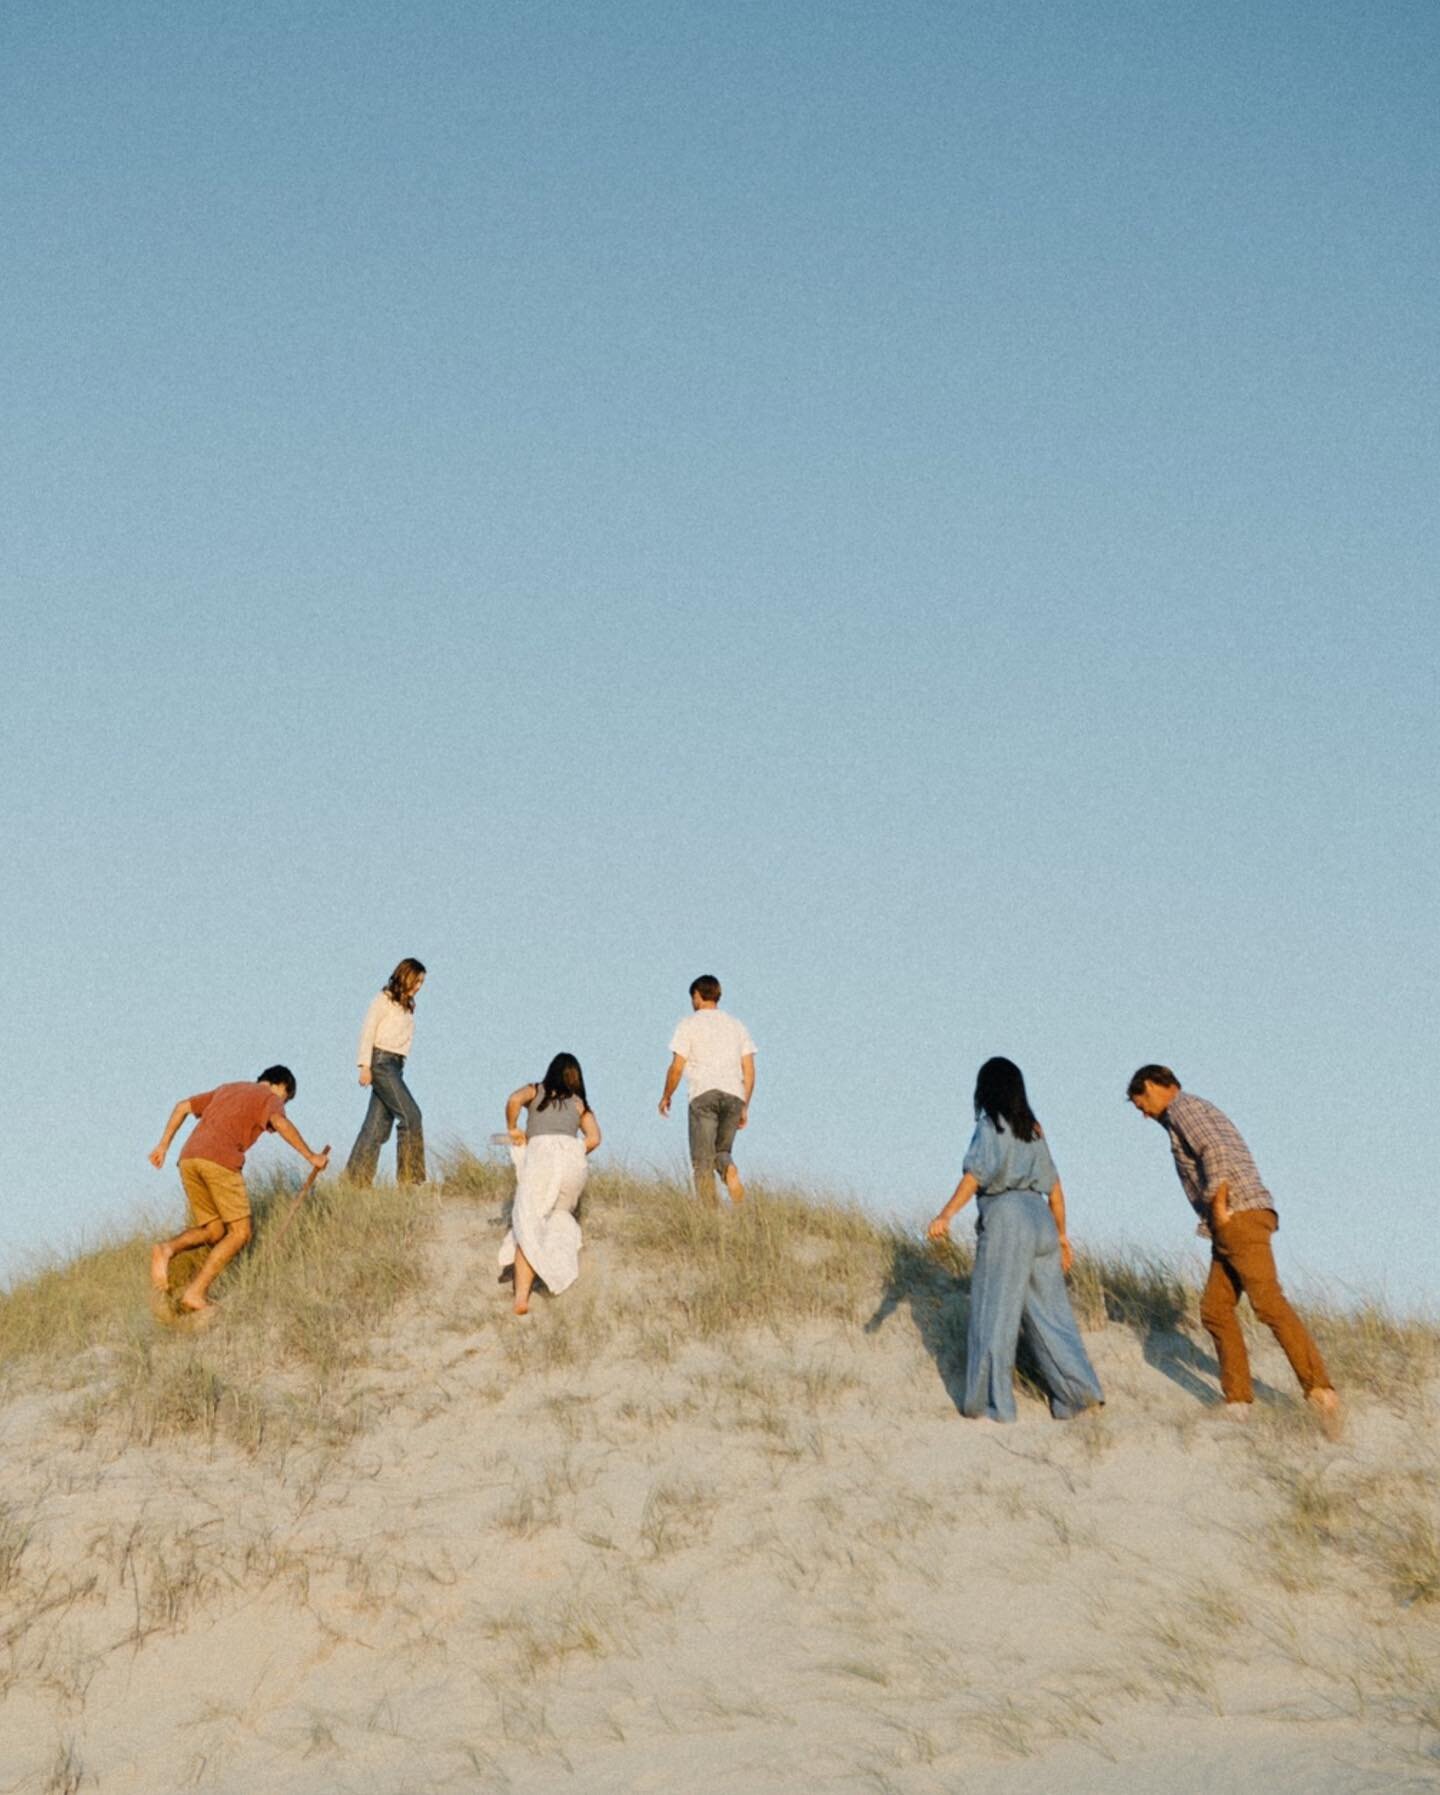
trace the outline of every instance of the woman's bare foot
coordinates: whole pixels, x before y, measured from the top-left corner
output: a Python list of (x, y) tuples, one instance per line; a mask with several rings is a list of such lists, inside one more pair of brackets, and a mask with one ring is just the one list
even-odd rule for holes
[(164, 1242), (153, 1245), (150, 1264), (150, 1277), (153, 1288), (163, 1294), (168, 1290), (170, 1260), (173, 1255), (172, 1249)]
[(528, 1301), (517, 1301), (514, 1306), (514, 1314), (518, 1317), (523, 1317), (528, 1315), (529, 1311), (529, 1306)]

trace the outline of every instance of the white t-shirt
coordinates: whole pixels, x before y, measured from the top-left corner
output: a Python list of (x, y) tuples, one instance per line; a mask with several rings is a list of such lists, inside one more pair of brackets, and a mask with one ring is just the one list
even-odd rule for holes
[(684, 1057), (690, 1099), (712, 1090), (724, 1091), (741, 1099), (745, 1097), (741, 1061), (744, 1056), (754, 1054), (756, 1049), (747, 1029), (736, 1017), (716, 1009), (694, 1010), (679, 1022), (670, 1043), (670, 1052)]

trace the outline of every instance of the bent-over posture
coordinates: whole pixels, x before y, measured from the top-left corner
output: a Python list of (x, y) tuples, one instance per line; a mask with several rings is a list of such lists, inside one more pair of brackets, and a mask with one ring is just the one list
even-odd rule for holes
[[(582, 1071), (576, 1056), (564, 1052), (554, 1056), (541, 1081), (516, 1088), (506, 1102), (506, 1125), (518, 1178), (510, 1227), (498, 1254), (501, 1271), (514, 1265), (514, 1313), (527, 1315), (530, 1296), (537, 1276), (554, 1296), (568, 1288), (578, 1277), (581, 1232), (575, 1212), (586, 1183), (589, 1155), (601, 1144), (600, 1128), (588, 1103)], [(527, 1111), (526, 1128), (518, 1126), (521, 1110)]]
[(1279, 1224), (1273, 1198), (1261, 1180), (1252, 1154), (1232, 1121), (1216, 1106), (1185, 1091), (1170, 1068), (1153, 1063), (1139, 1068), (1128, 1083), (1127, 1097), (1136, 1109), (1165, 1129), (1181, 1185), (1211, 1243), (1211, 1266), (1201, 1303), (1201, 1320), (1215, 1343), (1223, 1397), (1231, 1413), (1243, 1418), (1254, 1398), (1248, 1354), (1236, 1311), (1241, 1294), (1248, 1296), (1255, 1316), (1270, 1329), (1285, 1353), (1307, 1399), (1331, 1435), (1340, 1429), (1340, 1403), (1316, 1344), (1286, 1298), (1278, 1279), (1270, 1241)]
[(212, 1249), (179, 1298), (180, 1307), (194, 1314), (212, 1309), (206, 1294), (218, 1274), (251, 1238), (250, 1204), (242, 1173), (245, 1155), (263, 1132), (273, 1131), (319, 1171), (328, 1164), (328, 1153), (314, 1154), (285, 1113), (285, 1105), (295, 1095), (296, 1081), (288, 1068), (278, 1065), (267, 1068), (256, 1081), (225, 1084), (176, 1103), (160, 1140), (148, 1157), (156, 1169), (163, 1167), (170, 1144), (187, 1117), (199, 1119), (179, 1154), (179, 1172), (189, 1205), (192, 1227), (152, 1248), (151, 1279), (156, 1292), (167, 1293), (171, 1258), (178, 1252), (208, 1244)]

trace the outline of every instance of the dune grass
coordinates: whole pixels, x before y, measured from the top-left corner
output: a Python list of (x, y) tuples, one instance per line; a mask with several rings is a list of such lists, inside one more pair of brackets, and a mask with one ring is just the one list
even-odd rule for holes
[[(211, 1474), (229, 1478), (238, 1453), (256, 1484), (289, 1483), (293, 1517), (332, 1472), (345, 1495), (372, 1422), (407, 1401), (415, 1424), (451, 1403), (479, 1431), (503, 1401), (481, 1527), (487, 1554), (586, 1548), (594, 1580), (574, 1595), (497, 1607), (484, 1629), (517, 1675), (501, 1737), (536, 1746), (546, 1684), (606, 1656), (629, 1658), (649, 1604), (680, 1600), (706, 1543), (741, 1554), (783, 1601), (845, 1601), (877, 1628), (888, 1578), (957, 1519), (931, 1484), (892, 1485), (877, 1446), (873, 1476), (816, 1494), (800, 1525), (766, 1515), (738, 1539), (726, 1481), (661, 1449), (671, 1427), (707, 1428), (779, 1489), (834, 1458), (850, 1417), (881, 1412), (904, 1434), (907, 1398), (870, 1371), (870, 1338), (917, 1337), (952, 1395), (963, 1366), (972, 1257), (961, 1243), (931, 1243), (856, 1206), (757, 1182), (744, 1207), (709, 1209), (668, 1180), (600, 1171), (585, 1198), (586, 1244), (624, 1277), (587, 1270), (575, 1290), (514, 1326), (493, 1283), (495, 1230), (514, 1181), (508, 1167), (457, 1150), (434, 1187), (363, 1190), (323, 1180), (281, 1239), (295, 1184), (279, 1177), (255, 1191), (255, 1241), (216, 1285), (223, 1318), (205, 1333), (160, 1325), (147, 1304), (149, 1233), (111, 1242), (0, 1293), (0, 1353), (9, 1394), (53, 1393), (70, 1443), (94, 1448), (93, 1460), (166, 1448), (165, 1475), (188, 1454), (223, 1457)], [(1346, 1396), (1383, 1411), (1402, 1448), (1365, 1460), (1326, 1448), (1299, 1400), (1272, 1403), (1234, 1443), (1226, 1474), (1261, 1491), (1252, 1538), (1236, 1531), (1236, 1553), (1255, 1552), (1244, 1602), (1201, 1592), (1135, 1617), (1134, 1676), (1175, 1705), (1214, 1712), (1223, 1697), (1212, 1646), (1254, 1646), (1255, 1601), (1303, 1605), (1344, 1589), (1365, 1632), (1343, 1671), (1362, 1697), (1428, 1742), (1440, 1735), (1434, 1628), (1440, 1623), (1440, 1467), (1429, 1435), (1440, 1327), (1365, 1304), (1307, 1310)], [(427, 1591), (447, 1585), (446, 1539), (426, 1559), (397, 1532), (342, 1546), (259, 1507), (234, 1531), (172, 1535), (165, 1515), (111, 1514), (72, 1562), (51, 1561), (35, 1509), (0, 1503), (0, 1586), (17, 1618), (0, 1636), (0, 1681), (80, 1689), (65, 1629), (123, 1589), (127, 1647), (173, 1632), (239, 1587), (303, 1599), (344, 1575), (345, 1597), (329, 1613), (402, 1613), (420, 1651), (444, 1631)], [(1098, 1423), (1031, 1433), (1019, 1443), (1047, 1478), (968, 1489), (965, 1508), (1063, 1565), (1103, 1546), (1056, 1491), (1114, 1474), (1114, 1453), (1136, 1450), (1135, 1409), (1116, 1401)], [(1149, 1361), (1201, 1365), (1210, 1345), (1199, 1326), (1194, 1275), (1160, 1259), (1116, 1253), (1081, 1257), (1070, 1282), (1082, 1327), (1134, 1334)], [(1087, 1720), (1034, 1695), (976, 1705), (964, 1725), (1001, 1755), (1033, 1755)], [(879, 1690), (905, 1670), (881, 1640), (854, 1640), (837, 1672)], [(645, 1463), (644, 1497), (632, 1508), (608, 1507), (593, 1492), (612, 1461)], [(392, 1345), (417, 1337), (436, 1354), (425, 1385)], [(85, 1777), (79, 1745), (56, 1747), (53, 1787)], [(920, 1353), (882, 1361), (923, 1383), (933, 1372)], [(921, 1728), (907, 1734), (906, 1763), (938, 1753)]]
[[(281, 1239), (295, 1184), (278, 1174), (253, 1191), (255, 1239), (215, 1287), (224, 1309), (223, 1326), (205, 1335), (159, 1327), (145, 1305), (149, 1235), (118, 1239), (41, 1270), (0, 1295), (0, 1360), (10, 1381), (37, 1374), (50, 1387), (86, 1385), (93, 1395), (78, 1413), (82, 1426), (118, 1425), (142, 1443), (194, 1431), (209, 1439), (223, 1434), (250, 1450), (306, 1434), (339, 1441), (363, 1425), (349, 1386), (390, 1314), (437, 1275), (428, 1253), (440, 1204), (504, 1207), (512, 1184), (509, 1166), (452, 1151), (438, 1186), (357, 1189), (336, 1178), (320, 1182)], [(905, 1304), (943, 1374), (960, 1365), (972, 1259), (961, 1244), (926, 1242), (858, 1207), (798, 1190), (757, 1186), (745, 1206), (709, 1208), (676, 1183), (609, 1170), (593, 1178), (583, 1216), (592, 1240), (611, 1240), (641, 1276), (604, 1308), (581, 1294), (556, 1307), (542, 1339), (503, 1339), (503, 1349), (555, 1368), (592, 1356), (618, 1327), (644, 1361), (664, 1365), (685, 1344), (757, 1329), (783, 1334), (814, 1323), (874, 1329)], [(1440, 1327), (1368, 1304), (1307, 1310), (1340, 1387), (1403, 1407), (1440, 1371)], [(1121, 1325), (1148, 1341), (1208, 1343), (1199, 1327), (1195, 1280), (1163, 1258), (1112, 1253), (1080, 1256), (1070, 1279), (1077, 1315), (1086, 1330)], [(175, 1261), (171, 1288), (183, 1284), (194, 1258)]]

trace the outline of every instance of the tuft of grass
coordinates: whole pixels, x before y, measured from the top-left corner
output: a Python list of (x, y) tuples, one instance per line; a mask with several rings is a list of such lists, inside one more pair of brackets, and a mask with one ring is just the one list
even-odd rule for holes
[(0, 1299), (0, 1334), (27, 1339), (48, 1315), (56, 1331), (47, 1346), (31, 1341), (31, 1362), (43, 1371), (54, 1362), (77, 1318), (94, 1327), (108, 1350), (92, 1364), (88, 1389), (70, 1414), (71, 1425), (87, 1436), (99, 1433), (141, 1446), (190, 1435), (212, 1446), (221, 1438), (247, 1453), (342, 1445), (366, 1424), (370, 1412), (353, 1380), (380, 1329), (401, 1301), (424, 1286), (429, 1274), (424, 1255), (436, 1218), (434, 1194), (411, 1188), (359, 1190), (336, 1181), (316, 1186), (282, 1240), (278, 1231), (292, 1204), (293, 1187), (276, 1180), (252, 1193), (256, 1239), (216, 1286), (223, 1303), (215, 1324), (201, 1334), (158, 1327), (147, 1308), (148, 1261), (143, 1240), (83, 1259), (77, 1272), (78, 1293), (65, 1294), (65, 1279), (55, 1272)]
[(1431, 1448), (1426, 1462), (1365, 1472), (1324, 1464), (1316, 1468), (1278, 1453), (1262, 1460), (1264, 1472), (1284, 1496), (1284, 1508), (1270, 1529), (1272, 1573), (1288, 1590), (1323, 1586), (1337, 1561), (1347, 1563), (1387, 1590), (1398, 1605), (1404, 1608), (1440, 1603), (1440, 1515), (1436, 1511), (1435, 1491), (1440, 1485), (1440, 1459)]
[(714, 1492), (692, 1482), (675, 1481), (654, 1486), (646, 1499), (639, 1527), (639, 1538), (650, 1556), (659, 1558), (703, 1540), (709, 1533), (718, 1499)]
[(86, 1774), (80, 1754), (73, 1738), (67, 1737), (58, 1742), (54, 1756), (46, 1769), (44, 1782), (40, 1785), (44, 1795), (77, 1795), (87, 1781), (93, 1781)]
[(1399, 1408), (1413, 1405), (1423, 1394), (1425, 1388), (1440, 1372), (1440, 1329), (1433, 1321), (1399, 1317), (1375, 1300), (1369, 1300), (1345, 1309), (1334, 1304), (1310, 1305), (1305, 1314), (1337, 1387), (1343, 1392), (1363, 1391)]
[(525, 1680), (530, 1681), (559, 1669), (569, 1660), (579, 1657), (603, 1658), (619, 1652), (633, 1653), (634, 1646), (621, 1609), (580, 1594), (554, 1600), (536, 1612), (522, 1605), (484, 1623), (485, 1635), (508, 1648)]
[(697, 1202), (689, 1193), (669, 1185), (637, 1186), (627, 1181), (607, 1189), (597, 1180), (596, 1207), (611, 1200), (624, 1253), (654, 1273), (663, 1286), (665, 1307), (679, 1312), (687, 1336), (706, 1340), (757, 1327), (782, 1330), (810, 1320), (863, 1318), (890, 1259), (890, 1234), (856, 1207), (814, 1204), (797, 1193), (755, 1187), (743, 1207), (718, 1209)]

